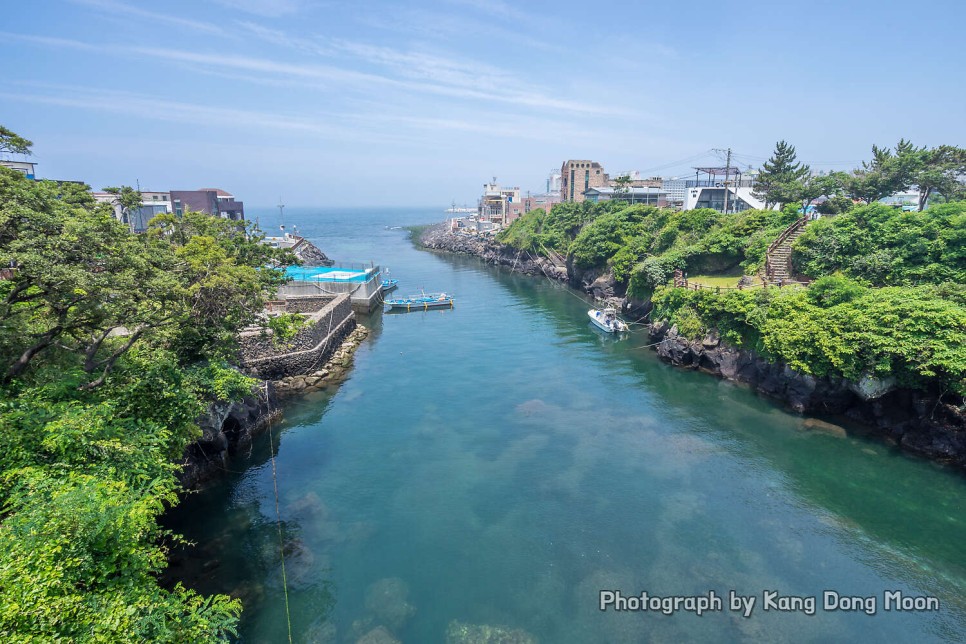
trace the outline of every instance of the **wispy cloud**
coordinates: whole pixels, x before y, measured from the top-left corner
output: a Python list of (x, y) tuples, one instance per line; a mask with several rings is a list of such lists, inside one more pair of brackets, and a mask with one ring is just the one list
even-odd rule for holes
[(231, 9), (266, 17), (276, 17), (298, 13), (305, 7), (306, 3), (304, 0), (213, 0), (218, 4)]
[(449, 4), (458, 5), (472, 8), (492, 16), (504, 19), (523, 21), (530, 21), (535, 20), (533, 16), (501, 0), (447, 0)]
[(434, 42), (449, 42), (456, 46), (464, 44), (469, 40), (489, 43), (494, 47), (507, 45), (519, 50), (530, 50), (558, 54), (566, 52), (568, 48), (557, 42), (545, 39), (542, 35), (554, 32), (555, 23), (553, 19), (532, 17), (526, 20), (502, 20), (484, 19), (459, 13), (439, 11), (404, 5), (392, 5), (377, 13), (358, 9), (354, 19), (362, 26), (401, 35), (409, 39), (418, 39)]
[(445, 117), (412, 116), (403, 105), (397, 110), (389, 110), (383, 105), (374, 102), (353, 111), (333, 111), (315, 110), (310, 114), (233, 108), (164, 99), (156, 96), (117, 90), (97, 90), (85, 87), (31, 82), (20, 84), (35, 91), (19, 92), (0, 92), (0, 99), (125, 115), (155, 121), (183, 123), (200, 126), (233, 129), (272, 129), (321, 139), (386, 144), (395, 142), (426, 143), (428, 135), (438, 134), (442, 131), (476, 133), (516, 140), (552, 140), (564, 132), (579, 137), (580, 133), (566, 123), (555, 123), (536, 118), (521, 119), (517, 116), (470, 111)]
[(340, 128), (329, 125), (324, 113), (313, 118), (269, 112), (210, 106), (162, 99), (155, 96), (110, 90), (91, 90), (80, 87), (64, 86), (48, 86), (57, 92), (49, 94), (31, 93), (0, 93), (0, 97), (9, 100), (87, 109), (103, 112), (127, 114), (153, 120), (190, 123), (198, 125), (231, 127), (235, 128), (253, 126), (329, 136), (340, 133)]
[[(595, 105), (553, 96), (545, 89), (521, 79), (516, 75), (491, 65), (461, 59), (455, 56), (408, 50), (338, 39), (311, 39), (295, 37), (278, 30), (244, 22), (239, 24), (257, 37), (271, 43), (330, 58), (339, 57), (381, 68), (388, 76), (379, 75), (378, 80), (408, 89), (461, 98), (479, 99), (534, 108), (558, 109), (574, 112), (609, 114), (624, 113), (618, 108)], [(365, 78), (375, 81), (374, 74), (366, 74)]]
[[(409, 55), (411, 61), (422, 61), (418, 71), (410, 71), (409, 75), (422, 74), (431, 78), (396, 78), (378, 73), (364, 72), (333, 65), (282, 62), (266, 58), (228, 54), (195, 52), (171, 49), (101, 45), (96, 46), (80, 41), (5, 33), (0, 33), (2, 37), (49, 46), (91, 50), (118, 55), (140, 55), (160, 60), (207, 65), (218, 68), (240, 70), (267, 75), (270, 82), (276, 81), (279, 76), (313, 81), (343, 88), (349, 85), (363, 92), (370, 92), (376, 87), (469, 100), (479, 100), (543, 110), (561, 110), (574, 113), (615, 115), (627, 113), (618, 108), (590, 104), (549, 95), (518, 81), (502, 85), (498, 73), (495, 78), (480, 78), (478, 82), (471, 82), (473, 75), (467, 73), (468, 68), (457, 63), (446, 64), (440, 60), (440, 69), (432, 72), (432, 57)], [(394, 53), (390, 50), (363, 46), (348, 46), (343, 43), (342, 48), (395, 67), (398, 74), (400, 69), (388, 61)]]
[(130, 16), (148, 19), (155, 22), (207, 33), (219, 35), (226, 35), (225, 29), (215, 24), (188, 19), (148, 10), (113, 0), (68, 0), (72, 3), (92, 8), (114, 16)]

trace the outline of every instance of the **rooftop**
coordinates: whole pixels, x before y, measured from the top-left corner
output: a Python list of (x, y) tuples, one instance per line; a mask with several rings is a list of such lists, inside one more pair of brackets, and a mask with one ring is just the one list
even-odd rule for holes
[[(666, 194), (666, 191), (658, 187), (626, 187), (622, 192), (633, 195), (656, 194)], [(609, 187), (593, 187), (584, 191), (583, 194), (594, 193), (606, 195), (613, 195), (619, 188)]]

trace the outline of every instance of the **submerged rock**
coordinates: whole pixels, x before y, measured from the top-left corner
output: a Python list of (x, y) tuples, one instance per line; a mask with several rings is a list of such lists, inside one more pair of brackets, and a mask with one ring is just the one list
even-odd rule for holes
[(805, 429), (817, 431), (841, 438), (847, 437), (847, 432), (843, 427), (828, 422), (813, 418), (804, 420), (803, 425)]
[(446, 633), (446, 644), (536, 644), (537, 640), (534, 636), (521, 629), (511, 629), (500, 626), (468, 624), (455, 620), (449, 623)]
[(370, 585), (366, 591), (365, 604), (366, 609), (371, 613), (377, 623), (383, 624), (396, 633), (403, 628), (416, 611), (415, 607), (408, 602), (409, 587), (401, 578), (382, 578)]
[(380, 626), (369, 631), (357, 640), (357, 644), (401, 644), (400, 640), (396, 639), (392, 634), (383, 627)]

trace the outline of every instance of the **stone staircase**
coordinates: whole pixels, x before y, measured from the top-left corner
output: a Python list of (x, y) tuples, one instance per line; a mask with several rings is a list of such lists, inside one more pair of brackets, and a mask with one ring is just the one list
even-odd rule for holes
[(764, 280), (768, 283), (787, 283), (793, 280), (791, 257), (793, 243), (803, 232), (808, 222), (808, 217), (804, 216), (793, 223), (785, 229), (767, 249)]

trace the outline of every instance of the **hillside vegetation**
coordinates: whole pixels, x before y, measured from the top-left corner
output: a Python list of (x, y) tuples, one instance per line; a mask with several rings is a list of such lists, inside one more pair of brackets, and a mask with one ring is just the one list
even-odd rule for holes
[(514, 222), (498, 238), (505, 243), (530, 253), (544, 253), (549, 249), (566, 254), (578, 269), (611, 269), (616, 282), (625, 284), (629, 295), (654, 301), (653, 320), (668, 319), (687, 337), (698, 338), (716, 329), (731, 344), (752, 349), (771, 359), (783, 361), (803, 373), (821, 376), (894, 378), (898, 384), (915, 388), (937, 387), (961, 396), (966, 392), (966, 230), (966, 201), (936, 205), (922, 212), (906, 212), (880, 204), (863, 205), (811, 222), (794, 246), (793, 263), (797, 272), (816, 280), (809, 288), (751, 289), (738, 291), (686, 290), (668, 285), (674, 269), (707, 274), (753, 274), (761, 268), (769, 242), (799, 216), (794, 207), (779, 211), (749, 211), (725, 215), (712, 210), (674, 211), (647, 206), (623, 206), (615, 203), (558, 205), (549, 213), (534, 211)]
[(697, 272), (717, 273), (739, 269), (747, 274), (755, 274), (763, 266), (767, 245), (798, 216), (792, 208), (782, 211), (751, 210), (725, 215), (711, 209), (684, 211), (641, 205), (627, 206), (618, 202), (585, 203), (567, 203), (554, 206), (549, 214), (539, 209), (526, 214), (500, 233), (498, 240), (520, 250), (540, 255), (552, 250), (571, 257), (575, 266), (581, 269), (611, 269), (616, 280), (627, 285), (630, 294), (643, 299), (669, 279), (675, 269)]

